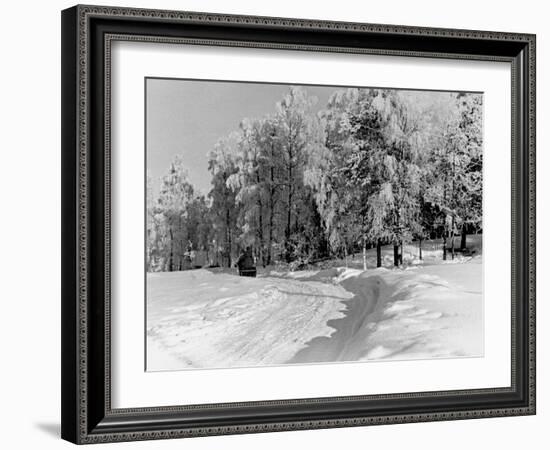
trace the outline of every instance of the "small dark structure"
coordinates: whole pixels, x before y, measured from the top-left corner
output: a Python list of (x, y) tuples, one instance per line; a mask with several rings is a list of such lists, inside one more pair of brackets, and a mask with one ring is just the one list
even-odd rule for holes
[(239, 272), (239, 276), (256, 277), (256, 269), (251, 247), (247, 247), (246, 251), (240, 256), (236, 264), (238, 268)]

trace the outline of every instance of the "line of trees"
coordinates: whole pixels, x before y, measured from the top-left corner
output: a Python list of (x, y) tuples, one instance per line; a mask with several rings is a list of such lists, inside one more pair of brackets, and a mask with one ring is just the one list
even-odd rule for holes
[(277, 262), (300, 264), (331, 257), (344, 257), (362, 250), (366, 269), (366, 249), (377, 247), (377, 265), (381, 266), (381, 245), (394, 244), (394, 265), (402, 264), (402, 244), (417, 240), (420, 247), (425, 238), (443, 238), (443, 258), (454, 257), (455, 233), (462, 234), (461, 247), (465, 247), (467, 232), (480, 229), (482, 216), (482, 96), (478, 94), (403, 91), (380, 89), (345, 89), (334, 92), (324, 109), (316, 111), (316, 99), (300, 88), (292, 87), (271, 113), (261, 118), (243, 119), (239, 129), (219, 140), (209, 155), (208, 168), (211, 175), (211, 189), (206, 197), (196, 191), (190, 183), (181, 157), (176, 157), (161, 182), (158, 196), (154, 196), (148, 179), (147, 218), (147, 264), (150, 271), (182, 270), (194, 264), (231, 266), (242, 249), (251, 246), (260, 264), (267, 265)]

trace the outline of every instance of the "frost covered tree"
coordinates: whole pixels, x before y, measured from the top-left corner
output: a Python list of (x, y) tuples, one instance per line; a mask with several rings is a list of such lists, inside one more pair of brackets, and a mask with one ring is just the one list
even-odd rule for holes
[[(392, 222), (390, 226), (391, 238), (394, 244), (394, 265), (402, 263), (402, 247), (404, 242), (410, 242), (413, 237), (422, 236), (424, 227), (423, 216), (425, 205), (423, 194), (429, 169), (427, 162), (430, 150), (430, 128), (428, 120), (428, 114), (418, 94), (399, 91), (387, 91), (383, 94), (382, 110), (386, 124), (385, 133), (388, 146), (388, 155), (386, 159), (386, 164), (390, 173), (388, 181), (390, 183), (393, 197)], [(400, 244), (401, 252), (397, 249)]]
[(241, 247), (253, 246), (260, 261), (265, 265), (271, 264), (274, 244), (283, 237), (281, 217), (283, 213), (283, 197), (282, 192), (286, 186), (283, 177), (283, 166), (278, 122), (272, 115), (259, 119), (244, 119), (240, 125), (239, 132), (235, 135), (236, 147), (234, 162), (236, 170), (229, 178), (227, 183), (236, 193), (235, 199), (238, 209), (237, 226), (239, 230), (238, 242)]
[(194, 199), (194, 188), (189, 182), (183, 159), (177, 155), (170, 165), (168, 173), (162, 178), (157, 202), (154, 210), (159, 257), (161, 266), (164, 271), (182, 270), (185, 265), (185, 254), (189, 246), (188, 206)]
[(252, 247), (258, 250), (260, 260), (264, 262), (264, 225), (265, 205), (262, 164), (263, 160), (262, 150), (259, 140), (259, 121), (244, 119), (240, 125), (240, 129), (236, 137), (236, 152), (234, 160), (236, 171), (227, 179), (227, 185), (236, 192), (235, 198), (238, 208), (237, 226), (242, 231), (237, 238), (242, 247)]
[(212, 221), (211, 216), (212, 212), (209, 206), (207, 198), (201, 194), (195, 194), (194, 198), (187, 204), (187, 229), (189, 246), (188, 251), (196, 252), (197, 251), (205, 251), (206, 260), (210, 261), (210, 254), (211, 250), (210, 239), (213, 233)]
[(478, 94), (460, 95), (458, 99), (460, 111), (460, 123), (459, 127), (463, 136), (462, 143), (468, 156), (464, 169), (464, 173), (461, 185), (461, 189), (457, 194), (459, 199), (457, 216), (460, 220), (461, 232), (461, 249), (466, 248), (466, 237), (469, 226), (476, 230), (482, 223), (482, 208), (483, 154), (482, 150), (483, 140), (483, 111), (482, 96)]
[(482, 218), (482, 120), (482, 99), (480, 95), (471, 94), (467, 96), (459, 94), (452, 94), (453, 107), (450, 111), (438, 145), (433, 155), (432, 166), (435, 174), (434, 178), (434, 188), (430, 190), (433, 200), (440, 208), (444, 216), (444, 226), (443, 255), (446, 260), (448, 246), (447, 239), (450, 238), (451, 255), (454, 259), (455, 247), (455, 235), (460, 227), (462, 236), (461, 248), (464, 248), (466, 243), (465, 237), (468, 225), (479, 226)]
[(480, 228), (482, 213), (482, 96), (470, 94), (416, 92), (381, 89), (340, 89), (331, 95), (326, 106), (319, 110), (315, 97), (309, 96), (306, 89), (291, 87), (270, 113), (263, 116), (242, 119), (238, 129), (218, 141), (209, 155), (208, 167), (211, 177), (211, 188), (207, 198), (195, 191), (188, 180), (181, 157), (176, 157), (162, 181), (158, 196), (154, 199), (149, 178), (147, 193), (147, 262), (149, 270), (182, 270), (191, 252), (204, 251), (209, 262), (231, 266), (237, 254), (250, 246), (259, 264), (268, 265), (283, 261), (297, 267), (326, 258), (344, 258), (347, 265), (349, 256), (362, 251), (363, 267), (367, 270), (367, 249), (376, 247), (376, 266), (382, 266), (382, 245), (393, 244), (395, 266), (403, 263), (403, 244), (417, 239), (421, 259), (422, 241), (429, 236), (443, 237), (445, 258), (450, 236), (452, 255), (454, 251), (454, 234), (460, 230), (464, 249), (466, 233)]
[(156, 200), (153, 191), (153, 180), (148, 172), (146, 180), (146, 205), (147, 209), (146, 220), (146, 265), (149, 272), (155, 271), (160, 257), (159, 250), (158, 229), (159, 225), (157, 221), (156, 210)]
[(398, 250), (403, 241), (409, 238), (416, 222), (417, 206), (417, 194), (420, 175), (417, 163), (418, 126), (417, 116), (399, 94), (392, 91), (369, 89), (351, 89), (344, 96), (347, 104), (337, 121), (344, 144), (333, 147), (338, 151), (343, 148), (348, 149), (340, 160), (344, 184), (341, 191), (348, 193), (348, 211), (353, 219), (350, 226), (361, 230), (362, 244), (364, 255), (368, 243), (374, 243), (377, 247), (377, 266), (381, 266), (381, 246), (383, 241), (391, 241), (394, 245), (394, 264), (398, 265), (401, 261)]
[(318, 227), (319, 217), (315, 215), (314, 204), (311, 191), (304, 188), (304, 170), (308, 161), (308, 156), (321, 147), (322, 134), (316, 117), (311, 110), (317, 99), (308, 97), (304, 89), (292, 87), (287, 94), (276, 106), (276, 113), (274, 117), (277, 129), (277, 137), (280, 148), (280, 183), (284, 200), (284, 243), (285, 259), (289, 262), (296, 256), (300, 254), (312, 254), (312, 248), (307, 241), (319, 233)]
[(354, 145), (349, 130), (342, 125), (350, 106), (357, 101), (358, 90), (342, 90), (336, 92), (330, 97), (326, 108), (319, 113), (319, 121), (323, 134), (315, 148), (310, 152), (307, 166), (304, 172), (304, 181), (312, 190), (313, 195), (322, 224), (322, 228), (327, 238), (330, 254), (343, 254), (347, 265), (348, 255), (362, 235), (361, 231), (357, 229), (355, 217), (351, 210), (353, 196), (349, 189), (345, 173), (345, 163), (354, 149)]
[(259, 122), (258, 145), (261, 147), (263, 171), (262, 173), (263, 193), (265, 200), (266, 215), (264, 223), (266, 228), (265, 237), (265, 264), (270, 265), (274, 259), (273, 248), (279, 234), (277, 230), (277, 218), (280, 216), (282, 203), (282, 191), (284, 186), (281, 180), (282, 167), (281, 166), (281, 139), (278, 131), (277, 120), (272, 116), (267, 116)]
[(306, 174), (322, 145), (323, 131), (317, 117), (311, 110), (316, 99), (308, 97), (303, 89), (291, 88), (275, 108), (275, 114), (258, 119), (243, 119), (235, 136), (235, 155), (233, 161), (236, 170), (229, 177), (226, 184), (234, 191), (238, 209), (237, 226), (239, 233), (237, 240), (240, 247), (252, 247), (260, 262), (265, 265), (271, 264), (275, 247), (287, 262), (295, 260), (309, 260), (320, 255), (323, 251), (324, 236), (320, 217), (314, 200), (312, 187), (305, 182)]
[(206, 261), (210, 260), (211, 247), (210, 238), (213, 233), (210, 207), (206, 198), (202, 194), (197, 194), (188, 179), (187, 173), (183, 165), (183, 159), (178, 155), (171, 164), (168, 172), (161, 180), (160, 191), (157, 197), (153, 197), (152, 179), (148, 175), (147, 182), (147, 206), (146, 231), (147, 235), (146, 252), (147, 271), (174, 271), (190, 268), (192, 257), (197, 251), (205, 251)]
[(387, 121), (382, 108), (385, 100), (381, 91), (375, 90), (359, 90), (356, 96), (356, 102), (349, 108), (341, 124), (352, 138), (351, 151), (345, 161), (343, 174), (346, 181), (345, 188), (351, 191), (351, 211), (356, 226), (361, 230), (364, 267), (366, 269), (366, 250), (368, 242), (374, 242), (377, 247), (377, 266), (381, 266), (381, 250), (382, 240), (392, 239), (392, 213), (395, 207), (395, 199), (393, 194), (392, 183), (395, 172), (393, 161), (389, 157), (389, 147), (386, 133)]
[(226, 138), (220, 139), (216, 144), (214, 150), (210, 153), (208, 167), (212, 177), (212, 188), (209, 194), (211, 201), (211, 216), (213, 224), (213, 246), (216, 253), (220, 254), (227, 267), (232, 266), (235, 243), (237, 232), (237, 222), (238, 210), (236, 202), (236, 189), (229, 181), (232, 175), (238, 173), (237, 156), (237, 148), (239, 137), (237, 133), (233, 133)]

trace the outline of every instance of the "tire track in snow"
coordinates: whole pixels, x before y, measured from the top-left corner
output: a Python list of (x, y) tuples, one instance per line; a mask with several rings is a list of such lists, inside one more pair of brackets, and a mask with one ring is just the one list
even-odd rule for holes
[(288, 363), (311, 363), (359, 360), (363, 356), (366, 340), (370, 330), (369, 323), (369, 316), (375, 310), (386, 287), (384, 280), (379, 275), (370, 275), (366, 283), (364, 277), (352, 277), (344, 280), (339, 284), (355, 296), (350, 299), (341, 302), (345, 305), (344, 317), (327, 321), (327, 325), (336, 330), (330, 335), (317, 337), (306, 343), (306, 347), (298, 352)]

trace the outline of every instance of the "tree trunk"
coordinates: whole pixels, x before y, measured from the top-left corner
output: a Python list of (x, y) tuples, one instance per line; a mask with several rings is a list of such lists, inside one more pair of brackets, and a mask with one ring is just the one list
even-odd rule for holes
[(289, 160), (287, 173), (288, 179), (288, 191), (287, 202), (288, 200), (287, 209), (287, 221), (285, 233), (286, 261), (290, 263), (290, 246), (291, 222), (292, 200), (293, 196), (292, 175), (292, 159), (293, 157), (291, 144), (289, 144), (290, 149), (289, 152)]
[[(456, 194), (455, 189), (455, 178), (456, 174), (455, 170), (455, 166), (456, 150), (453, 150), (452, 174), (451, 201), (452, 209), (456, 208), (456, 204), (455, 197)], [(454, 241), (455, 217), (453, 214), (451, 225), (451, 257), (453, 261), (455, 254), (454, 247)]]
[(170, 237), (170, 249), (169, 258), (168, 269), (169, 271), (173, 271), (173, 233), (171, 228), (169, 229)]
[(454, 215), (452, 219), (451, 234), (451, 256), (452, 260), (454, 260), (455, 254), (454, 240), (455, 234), (454, 235), (455, 223), (455, 219)]
[(270, 265), (272, 261), (272, 252), (273, 232), (273, 210), (272, 208), (270, 213), (269, 228), (268, 242), (267, 257), (267, 265)]
[(379, 238), (377, 241), (376, 247), (377, 263), (377, 267), (381, 267), (382, 265), (382, 258), (381, 245), (381, 241)]
[[(264, 241), (263, 218), (263, 206), (260, 196), (257, 201), (258, 205), (258, 215), (259, 213), (258, 221), (258, 227), (259, 249), (259, 257), (264, 268), (266, 265), (264, 254)], [(257, 171), (257, 184), (260, 185), (261, 181), (259, 174)]]
[(264, 255), (264, 242), (263, 229), (262, 210), (262, 206), (260, 201), (259, 210), (259, 228), (258, 232), (259, 244), (259, 257), (264, 268), (266, 265), (266, 263)]
[(344, 251), (345, 265), (347, 269), (348, 267), (348, 258), (347, 245), (344, 245)]
[(292, 195), (290, 187), (289, 188), (288, 201), (287, 218), (287, 222), (285, 232), (285, 243), (286, 251), (287, 255), (286, 256), (287, 262), (290, 262), (290, 233), (291, 221)]
[[(272, 261), (272, 245), (273, 239), (274, 205), (275, 207), (274, 198), (274, 189), (272, 188), (270, 195), (270, 201), (269, 224), (268, 238), (267, 261), (267, 265), (270, 265)], [(273, 168), (271, 168), (271, 177), (273, 182)]]
[(462, 225), (461, 234), (461, 242), (460, 247), (461, 251), (465, 250), (466, 248), (467, 242), (466, 225), (464, 224)]
[[(271, 265), (273, 257), (272, 254), (273, 232), (274, 220), (275, 198), (275, 171), (273, 165), (271, 165), (270, 170), (270, 188), (269, 209), (270, 207), (269, 216), (268, 244), (267, 255), (267, 265)], [(271, 143), (271, 156), (273, 161), (274, 150), (273, 141)]]
[(399, 266), (399, 246), (398, 244), (394, 244), (393, 246), (394, 262), (394, 266), (397, 267)]
[(227, 242), (226, 249), (228, 261), (228, 267), (231, 268), (232, 266), (232, 260), (231, 256), (232, 246), (232, 240), (230, 222), (230, 216), (229, 209), (227, 209), (226, 212), (226, 220)]
[(367, 269), (367, 263), (366, 244), (366, 240), (364, 237), (363, 242), (363, 270), (366, 271)]
[(447, 232), (446, 227), (443, 234), (443, 260), (447, 260)]
[[(185, 245), (184, 240), (182, 237), (179, 242), (179, 246), (180, 244), (178, 259), (179, 257), (178, 264), (178, 269), (179, 271), (183, 270), (183, 258), (185, 251)], [(179, 231), (181, 234), (182, 230), (182, 222), (181, 215), (180, 215), (178, 221), (178, 225)]]
[[(447, 226), (447, 214), (445, 214), (443, 218), (444, 218), (443, 244), (443, 260), (447, 260), (447, 237), (448, 233)], [(443, 197), (443, 201), (446, 206), (447, 202), (447, 187), (448, 175), (446, 172), (445, 177), (444, 188)]]
[(400, 247), (400, 253), (399, 257), (400, 265), (403, 265), (403, 240), (401, 240)]
[(419, 238), (419, 260), (422, 260), (423, 259), (422, 252), (422, 238)]

